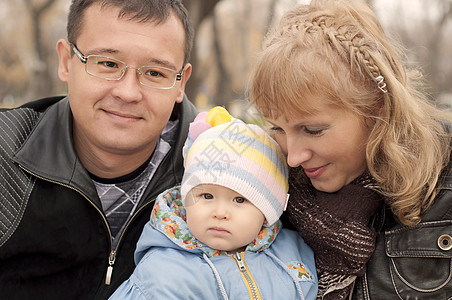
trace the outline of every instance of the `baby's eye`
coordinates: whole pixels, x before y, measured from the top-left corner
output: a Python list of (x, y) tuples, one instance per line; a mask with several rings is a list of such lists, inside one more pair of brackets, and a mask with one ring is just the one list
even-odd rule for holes
[(234, 202), (239, 203), (244, 203), (248, 200), (246, 198), (242, 197), (235, 197), (234, 200)]
[(208, 200), (213, 199), (213, 195), (209, 193), (204, 193), (200, 195), (202, 197), (200, 198), (206, 199)]

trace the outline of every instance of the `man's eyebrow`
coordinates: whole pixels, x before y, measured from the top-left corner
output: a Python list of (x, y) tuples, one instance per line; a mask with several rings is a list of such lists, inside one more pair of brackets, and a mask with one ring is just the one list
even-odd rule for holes
[[(158, 66), (167, 68), (178, 71), (180, 70), (172, 63), (166, 60), (154, 58), (150, 58), (144, 65), (145, 66)], [(95, 48), (90, 50), (84, 55), (102, 55), (106, 56), (118, 54), (120, 53), (120, 51), (115, 49), (109, 48)], [(114, 58), (116, 57), (111, 57)]]
[[(176, 66), (172, 63), (166, 60), (163, 60), (154, 58), (150, 60), (150, 63), (152, 65), (159, 66), (171, 69), (178, 71), (179, 71)], [(145, 64), (148, 65), (150, 65), (149, 64)]]
[(87, 54), (92, 55), (100, 55), (111, 54), (115, 54), (119, 53), (119, 51), (111, 48), (93, 48), (95, 49), (90, 49), (87, 53)]

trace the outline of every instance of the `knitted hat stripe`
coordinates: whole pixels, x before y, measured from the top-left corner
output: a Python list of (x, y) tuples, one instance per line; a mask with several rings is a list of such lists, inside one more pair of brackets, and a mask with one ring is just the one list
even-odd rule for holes
[[(256, 134), (263, 135), (267, 137), (264, 145), (271, 148), (278, 155), (281, 160), (285, 161), (285, 157), (282, 153), (280, 148), (278, 144), (274, 142), (272, 138), (269, 138), (268, 133), (263, 129), (258, 126), (254, 125), (247, 125), (246, 130), (246, 131), (239, 133), (246, 135), (251, 138), (255, 139), (256, 138)], [(252, 128), (252, 130), (250, 126), (254, 126)], [(285, 166), (285, 164), (283, 168), (284, 170)], [(235, 125), (231, 125), (229, 126), (233, 126)], [(271, 139), (271, 141), (268, 140)]]
[[(282, 193), (277, 191), (274, 195), (271, 189), (281, 190), (282, 188), (275, 182), (272, 184), (263, 184), (260, 177), (256, 177), (247, 170), (242, 167), (231, 165), (230, 163), (220, 162), (211, 165), (201, 162), (192, 165), (186, 173), (187, 177), (182, 183), (189, 182), (192, 188), (196, 186), (192, 185), (193, 181), (199, 179), (200, 183), (205, 182), (206, 177), (212, 177), (209, 183), (212, 184), (223, 185), (228, 182), (235, 181), (241, 181), (252, 187), (255, 191), (254, 193), (260, 194), (263, 197), (267, 198), (274, 210), (278, 210), (283, 208), (283, 204), (278, 201), (276, 196), (285, 196), (281, 199), (286, 199), (287, 192)], [(237, 188), (237, 187), (230, 188), (236, 191), (248, 199), (247, 192)], [(210, 171), (206, 171), (206, 166), (211, 167)], [(241, 178), (247, 178), (245, 180)]]
[[(244, 146), (249, 147), (253, 144), (258, 143), (258, 147), (269, 148), (265, 150), (265, 153), (270, 153), (273, 151), (278, 155), (279, 159), (274, 159), (278, 165), (279, 170), (286, 170), (286, 159), (278, 145), (264, 130), (256, 125), (245, 124), (238, 120), (234, 120), (230, 123), (222, 124), (212, 128), (201, 134), (196, 141), (197, 143), (201, 141), (211, 139), (214, 148), (217, 143), (227, 143), (232, 148), (242, 147)], [(261, 140), (265, 136), (265, 143), (255, 138), (259, 135)], [(242, 143), (244, 145), (235, 145), (238, 142)], [(208, 145), (210, 143), (203, 143), (204, 145)]]
[[(276, 199), (283, 199), (285, 202), (288, 187), (284, 181), (282, 185), (274, 178), (273, 172), (269, 172), (260, 165), (255, 162), (239, 156), (237, 156), (227, 161), (217, 161), (213, 162), (208, 160), (206, 161), (201, 159), (191, 164), (190, 168), (186, 170), (186, 174), (193, 174), (195, 173), (202, 178), (207, 174), (213, 173), (217, 174), (220, 173), (225, 174), (234, 173), (230, 176), (238, 177), (236, 170), (242, 169), (247, 171), (247, 173), (242, 175), (250, 176), (251, 181), (253, 186), (261, 186), (268, 190), (266, 194)], [(218, 184), (221, 185), (222, 179), (218, 178)], [(280, 201), (279, 201), (280, 205), (285, 205)]]
[(212, 161), (212, 153), (208, 153), (208, 149), (204, 155), (200, 152), (195, 156), (187, 159), (188, 166), (198, 163), (203, 164), (205, 169), (208, 165), (212, 170), (220, 166), (220, 162), (237, 166), (238, 167), (245, 168), (261, 181), (268, 176), (268, 180), (274, 181), (273, 185), (278, 184), (280, 188), (287, 191), (288, 187), (287, 177), (287, 173), (285, 174), (281, 173), (277, 167), (269, 157), (272, 154), (266, 155), (261, 152), (256, 150), (252, 151), (249, 148), (244, 152), (240, 154), (239, 153), (228, 151), (232, 149), (228, 149), (219, 151), (218, 146), (215, 150), (217, 155), (218, 155), (214, 161)]
[[(234, 138), (223, 136), (219, 139), (214, 133), (209, 131), (207, 134), (203, 134), (198, 137), (196, 144), (191, 147), (195, 147), (196, 151), (201, 151), (209, 148), (233, 151), (233, 152), (240, 153), (245, 150), (252, 152), (252, 150), (258, 150), (264, 155), (272, 153), (274, 157), (274, 155), (278, 155), (279, 159), (273, 159), (272, 163), (277, 165), (278, 169), (284, 171), (286, 170), (285, 157), (281, 154), (281, 150), (273, 145), (274, 142), (266, 138), (265, 143), (259, 140), (253, 140), (251, 145), (251, 140), (252, 136), (240, 134), (234, 134)], [(187, 158), (191, 155), (192, 151), (190, 151)]]
[[(201, 180), (195, 176), (190, 176), (186, 177), (187, 181), (193, 184), (193, 187), (199, 186), (201, 184), (214, 184), (223, 186), (231, 189), (237, 192), (247, 199), (262, 212), (266, 219), (268, 224), (264, 225), (267, 227), (271, 226), (278, 220), (280, 216), (283, 212), (283, 207), (278, 211), (269, 203), (267, 198), (264, 199), (262, 195), (252, 186), (245, 183), (243, 184), (242, 189), (244, 190), (248, 189), (245, 196), (237, 190), (237, 183), (231, 179), (229, 183), (224, 181), (218, 183), (218, 176), (222, 176), (224, 175), (214, 173), (210, 174)], [(191, 191), (186, 188), (181, 188), (181, 192), (182, 202), (185, 206), (185, 201), (187, 194)], [(240, 178), (234, 177), (239, 182), (245, 182)], [(260, 194), (261, 198), (260, 199), (258, 195)]]
[[(230, 140), (222, 139), (219, 141), (218, 137), (212, 136), (214, 137), (200, 135), (190, 150), (186, 159), (186, 165), (192, 164), (192, 154), (196, 153), (196, 159), (198, 160), (203, 156), (204, 156), (203, 160), (210, 160), (214, 156), (219, 156), (220, 152), (222, 156), (217, 158), (232, 161), (239, 158), (239, 156), (243, 156), (263, 166), (266, 170), (274, 175), (281, 186), (287, 186), (287, 169), (284, 164), (286, 160), (275, 159), (277, 152), (263, 143), (255, 140), (251, 146), (249, 143), (241, 143), (238, 139), (234, 140)], [(235, 134), (236, 139), (240, 137)]]
[[(199, 163), (191, 166), (186, 174), (182, 183), (182, 198), (185, 205), (185, 197), (192, 188), (200, 184), (215, 184), (227, 187), (237, 192), (254, 204), (264, 215), (270, 225), (277, 221), (283, 211), (285, 203), (280, 203), (277, 199), (286, 199), (287, 193), (276, 184), (273, 186), (263, 184), (260, 179), (241, 167), (234, 166), (227, 163), (217, 163), (212, 171), (206, 171), (206, 163)], [(277, 190), (283, 190), (275, 195), (270, 191), (278, 186)], [(279, 195), (279, 198), (274, 197)]]

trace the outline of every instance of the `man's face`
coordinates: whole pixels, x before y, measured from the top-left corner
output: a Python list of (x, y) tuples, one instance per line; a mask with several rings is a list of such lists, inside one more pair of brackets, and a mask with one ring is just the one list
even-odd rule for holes
[[(115, 156), (126, 157), (130, 160), (138, 159), (142, 162), (152, 153), (161, 132), (167, 123), (175, 103), (182, 102), (185, 84), (190, 75), (191, 66), (187, 64), (181, 81), (177, 81), (173, 89), (161, 90), (145, 86), (138, 81), (137, 72), (133, 69), (128, 69), (120, 81), (110, 81), (92, 76), (85, 72), (85, 66), (76, 55), (71, 55), (71, 47), (66, 41), (60, 41), (57, 46), (60, 59), (59, 74), (61, 80), (68, 83), (69, 100), (73, 116), (73, 136), (76, 149), (86, 168), (90, 170), (89, 161)], [(173, 15), (161, 24), (139, 22), (135, 20), (129, 20), (127, 15), (118, 19), (119, 9), (111, 6), (103, 8), (96, 4), (88, 8), (84, 16), (82, 30), (76, 42), (77, 47), (85, 56), (94, 55), (102, 55), (121, 60), (131, 67), (150, 66), (161, 66), (181, 71), (184, 61), (185, 33), (181, 22)]]

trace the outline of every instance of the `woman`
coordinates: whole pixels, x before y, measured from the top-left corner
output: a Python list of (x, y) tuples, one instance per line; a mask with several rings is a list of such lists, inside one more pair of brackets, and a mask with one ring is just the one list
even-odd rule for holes
[(363, 2), (339, 0), (314, 0), (308, 5), (298, 6), (286, 13), (278, 27), (268, 34), (257, 62), (251, 86), (250, 96), (269, 123), (276, 139), (285, 153), (291, 169), (290, 182), (290, 199), (287, 211), (287, 218), (314, 251), (319, 275), (319, 299), (444, 299), (452, 297), (451, 266), (452, 249), (452, 178), (449, 174), (450, 146), (451, 135), (447, 127), (449, 115), (431, 105), (420, 91), (420, 72), (406, 70), (401, 48), (387, 37), (372, 10)]

